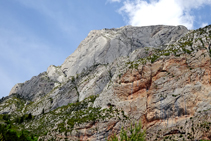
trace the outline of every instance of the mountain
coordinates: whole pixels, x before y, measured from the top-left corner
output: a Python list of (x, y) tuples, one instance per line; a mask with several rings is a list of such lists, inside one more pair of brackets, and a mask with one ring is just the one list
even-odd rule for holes
[[(24, 130), (28, 130), (29, 134), (35, 136), (41, 140), (105, 140), (115, 134), (119, 134), (122, 127), (129, 127), (131, 123), (141, 121), (146, 133), (146, 140), (190, 140), (211, 139), (210, 133), (211, 120), (209, 115), (211, 114), (211, 70), (210, 59), (211, 53), (210, 49), (211, 45), (211, 26), (207, 26), (196, 30), (188, 30), (183, 26), (170, 26), (158, 25), (141, 27), (126, 26), (115, 29), (104, 29), (91, 31), (85, 39), (80, 44), (73, 54), (68, 57), (61, 66), (56, 66), (52, 65), (48, 67), (47, 71), (40, 74), (23, 83), (19, 83), (14, 86), (8, 96), (0, 100), (0, 119), (2, 123), (8, 124), (18, 131)], [(6, 122), (5, 117), (9, 117), (10, 123)]]

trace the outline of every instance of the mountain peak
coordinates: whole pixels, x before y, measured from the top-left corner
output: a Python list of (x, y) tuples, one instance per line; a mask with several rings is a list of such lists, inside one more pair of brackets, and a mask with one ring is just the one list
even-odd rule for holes
[(114, 134), (119, 134), (122, 127), (127, 128), (135, 121), (141, 121), (144, 129), (146, 130), (146, 139), (151, 141), (158, 140), (199, 140), (203, 139), (210, 140), (210, 127), (211, 119), (209, 116), (211, 113), (211, 70), (211, 26), (189, 31), (185, 26), (172, 26), (158, 25), (139, 27), (127, 26), (114, 29), (93, 30), (88, 35), (80, 44), (74, 53), (69, 56), (61, 66), (49, 66), (48, 70), (23, 83), (16, 84), (11, 91), (9, 96), (0, 100), (0, 113), (5, 115), (1, 122), (8, 124), (7, 118), (11, 116), (12, 129), (24, 128), (38, 135), (40, 140), (106, 140)]
[(123, 56), (127, 56), (133, 51), (139, 48), (148, 47), (158, 47), (167, 45), (173, 43), (180, 38), (186, 33), (188, 32), (187, 28), (183, 26), (171, 26), (159, 25), (157, 26), (149, 26), (139, 27), (127, 26), (115, 29), (109, 29), (95, 30), (91, 31), (88, 35), (80, 44), (74, 53), (69, 56), (64, 62), (61, 67), (62, 71), (67, 75), (67, 77), (76, 75), (82, 72), (82, 70), (90, 67), (96, 64), (104, 64), (111, 63), (119, 57)]

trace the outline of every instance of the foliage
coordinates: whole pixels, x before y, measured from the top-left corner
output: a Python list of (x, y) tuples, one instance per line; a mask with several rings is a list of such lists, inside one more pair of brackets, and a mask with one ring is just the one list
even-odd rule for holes
[(34, 135), (34, 134), (26, 130), (20, 126), (23, 122), (27, 121), (27, 122), (33, 119), (33, 117), (31, 113), (20, 116), (14, 117), (13, 116), (15, 115), (2, 114), (0, 120), (1, 120), (0, 129), (0, 141), (14, 141), (18, 140), (23, 141), (36, 141), (37, 139)]
[[(91, 105), (89, 105), (89, 104), (94, 102), (97, 97), (98, 96), (91, 96), (80, 102), (73, 103), (63, 107), (65, 109), (66, 109), (64, 113), (62, 114), (70, 114), (72, 115), (68, 117), (67, 122), (67, 126), (65, 127), (64, 123), (60, 123), (58, 126), (60, 132), (67, 131), (71, 131), (74, 127), (75, 125), (79, 125), (83, 123), (91, 122), (93, 123), (97, 122), (101, 120), (109, 119), (115, 117), (119, 119), (120, 119), (120, 116), (121, 112), (117, 109), (111, 106), (110, 107), (109, 109), (101, 109), (101, 107), (94, 107)], [(123, 118), (123, 119), (127, 119), (127, 117), (122, 112)]]
[(75, 77), (73, 75), (71, 81), (73, 84), (75, 81)]
[(158, 56), (154, 54), (153, 54), (150, 59), (151, 59), (151, 63), (154, 63), (156, 60), (157, 59), (160, 57)]
[(164, 53), (163, 55), (168, 56), (170, 55), (170, 52), (166, 52), (168, 53)]
[(211, 58), (211, 50), (209, 50), (209, 54)]
[[(119, 139), (120, 137), (120, 141), (143, 141), (147, 140), (145, 138), (145, 131), (141, 131), (142, 127), (141, 122), (138, 123), (140, 124), (136, 124), (136, 122), (134, 126), (131, 124), (130, 128), (129, 128), (126, 130), (125, 131), (123, 127), (121, 130), (120, 135)], [(117, 136), (115, 134), (109, 139), (107, 140), (109, 141), (119, 141)]]
[[(31, 113), (27, 114), (26, 114), (20, 117), (13, 118), (15, 119), (13, 120), (15, 123), (19, 123), (20, 124), (24, 122), (24, 121), (28, 121), (33, 119), (33, 117)], [(10, 116), (10, 115), (9, 114), (9, 116)]]
[(188, 50), (189, 49), (182, 48), (185, 53), (191, 54), (192, 51)]
[(11, 116), (6, 114), (3, 115), (3, 120), (8, 121), (9, 120)]
[(20, 132), (18, 132), (18, 131), (11, 128), (11, 125), (6, 125), (0, 124), (0, 141), (37, 141), (37, 137), (36, 139), (33, 135), (30, 135), (28, 131), (23, 130)]

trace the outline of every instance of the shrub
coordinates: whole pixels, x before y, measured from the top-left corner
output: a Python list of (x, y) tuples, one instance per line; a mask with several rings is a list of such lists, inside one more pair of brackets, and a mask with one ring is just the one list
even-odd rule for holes
[(162, 55), (168, 56), (171, 54), (168, 52), (166, 53), (165, 53)]
[(29, 132), (25, 131), (22, 130), (20, 134), (18, 131), (14, 130), (8, 128), (8, 125), (4, 125), (0, 124), (0, 141), (35, 141), (38, 139), (36, 138), (35, 138), (31, 135), (29, 135)]
[[(120, 135), (119, 139), (120, 137), (120, 141), (143, 141), (147, 140), (145, 138), (145, 131), (141, 131), (142, 127), (141, 122), (138, 123), (140, 124), (136, 124), (136, 122), (134, 126), (131, 124), (130, 128), (129, 128), (126, 130), (125, 131), (123, 127), (121, 130)], [(109, 139), (107, 140), (109, 141), (119, 141), (117, 136), (115, 134)], [(129, 135), (126, 133), (129, 132)]]
[(154, 54), (153, 55), (151, 58), (151, 63), (153, 63), (160, 57)]
[(73, 84), (75, 81), (75, 77), (73, 75), (71, 81)]

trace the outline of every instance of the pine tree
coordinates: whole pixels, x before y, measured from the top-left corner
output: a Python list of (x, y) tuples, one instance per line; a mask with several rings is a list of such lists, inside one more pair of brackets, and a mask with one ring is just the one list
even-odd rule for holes
[[(124, 128), (121, 129), (120, 136), (120, 141), (143, 141), (147, 140), (145, 138), (145, 131), (141, 131), (142, 127), (141, 122), (139, 122), (139, 124), (134, 123), (136, 124), (133, 127), (131, 123), (130, 129), (129, 127), (127, 130), (124, 130)], [(119, 141), (117, 136), (115, 134), (107, 141)], [(130, 133), (130, 135), (127, 134), (128, 130)]]
[(0, 135), (0, 141), (4, 141), (4, 139), (2, 133)]
[(28, 115), (28, 118), (26, 119), (31, 120), (32, 118), (32, 114), (30, 112)]

